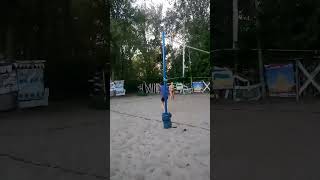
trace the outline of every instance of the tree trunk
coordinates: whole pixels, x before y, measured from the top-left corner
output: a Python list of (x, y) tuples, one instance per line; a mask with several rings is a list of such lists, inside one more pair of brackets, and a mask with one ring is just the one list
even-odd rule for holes
[(261, 45), (260, 27), (260, 20), (258, 16), (259, 13), (258, 12), (259, 7), (258, 4), (258, 0), (255, 0), (256, 16), (256, 29), (257, 45), (258, 51), (259, 69), (259, 74), (260, 82), (262, 85), (262, 97), (264, 98), (266, 97), (266, 93), (264, 77), (264, 72), (263, 59)]
[(5, 40), (4, 42), (4, 36), (3, 29), (0, 28), (0, 59), (4, 57), (2, 57), (4, 54), (4, 44)]
[(6, 42), (6, 53), (7, 59), (8, 59), (12, 60), (14, 57), (14, 29), (12, 24), (9, 24), (8, 27), (6, 37), (7, 37)]
[[(233, 49), (236, 49), (238, 48), (238, 21), (239, 17), (238, 16), (238, 0), (233, 0)], [(234, 55), (235, 66), (234, 68), (235, 74), (238, 70), (238, 55), (237, 51), (238, 53), (237, 49), (236, 52)]]

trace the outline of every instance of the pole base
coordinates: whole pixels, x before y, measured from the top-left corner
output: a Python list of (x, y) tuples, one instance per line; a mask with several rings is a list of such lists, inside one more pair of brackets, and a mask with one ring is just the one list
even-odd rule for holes
[(171, 118), (172, 117), (171, 113), (163, 113), (162, 116), (163, 124), (165, 129), (171, 128), (172, 127)]

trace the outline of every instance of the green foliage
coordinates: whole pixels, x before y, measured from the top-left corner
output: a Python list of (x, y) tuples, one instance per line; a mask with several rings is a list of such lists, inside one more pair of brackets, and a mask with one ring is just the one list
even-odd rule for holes
[(319, 24), (320, 18), (319, 20), (320, 10), (319, 12), (320, 4), (318, 1), (308, 0), (304, 1), (300, 0), (293, 1), (287, 0), (282, 1), (262, 1), (261, 8), (260, 16), (262, 26), (260, 30), (263, 35), (262, 40), (265, 47), (275, 48), (296, 49), (308, 49), (317, 48), (319, 44), (318, 41), (320, 32), (318, 30), (320, 26)]
[[(262, 43), (262, 48), (275, 49), (317, 49), (319, 45), (319, 41), (318, 41), (320, 33), (318, 30), (320, 27), (320, 2), (313, 0), (280, 0), (282, 1), (274, 0), (257, 0), (259, 5), (257, 11), (255, 10), (254, 0), (239, 0), (239, 10), (240, 14), (250, 18), (250, 20), (240, 20), (239, 24), (240, 34), (239, 40), (240, 48), (253, 48), (257, 47), (255, 32), (258, 32)], [(261, 25), (258, 29), (255, 25), (256, 17), (256, 11)]]
[[(133, 6), (133, 1), (129, 0), (118, 0), (112, 2), (111, 23), (111, 58), (113, 79), (123, 79), (131, 84), (134, 82), (162, 82), (162, 41), (161, 32), (165, 29), (168, 38), (172, 38), (173, 32), (180, 33), (182, 29), (181, 18), (187, 16), (186, 29), (186, 43), (200, 49), (209, 50), (209, 0), (194, 1), (188, 0), (187, 3), (181, 0), (176, 2), (173, 8), (167, 13), (165, 17), (162, 17), (162, 6), (153, 6), (149, 7), (141, 6)], [(167, 43), (166, 47), (168, 66), (169, 67), (168, 74), (169, 78), (178, 77), (182, 77), (182, 53), (181, 49), (173, 49), (172, 44)], [(209, 56), (202, 53), (191, 51), (192, 64), (192, 74), (198, 76), (208, 76), (210, 67), (209, 64)], [(186, 55), (186, 62), (188, 60)]]
[[(252, 48), (258, 48), (258, 39), (261, 43), (261, 48), (266, 49), (318, 49), (319, 45), (320, 31), (318, 31), (320, 27), (320, 2), (313, 0), (257, 0), (258, 6), (256, 10), (255, 4), (255, 0), (239, 0), (239, 40), (238, 45), (242, 52), (238, 52), (238, 64), (241, 65), (245, 64), (247, 66), (258, 67), (257, 60), (258, 54), (244, 50)], [(214, 37), (213, 49), (232, 48), (232, 0), (217, 0), (214, 7), (214, 27), (213, 31)], [(215, 53), (218, 58), (214, 61), (220, 65), (222, 64), (232, 66), (235, 64), (234, 57), (231, 53), (224, 53)], [(264, 62), (266, 63), (271, 58), (265, 57)]]
[[(165, 21), (165, 27), (168, 34), (172, 34), (177, 32), (184, 33), (184, 21), (185, 23), (185, 28), (186, 36), (183, 40), (185, 41), (187, 45), (208, 51), (210, 46), (210, 37), (209, 20), (210, 16), (209, 7), (210, 7), (209, 0), (201, 0), (197, 1), (189, 0), (179, 0), (175, 1), (173, 9), (168, 12)], [(185, 74), (187, 78), (191, 76), (196, 77), (206, 77), (210, 76), (210, 67), (209, 54), (205, 54), (201, 52), (186, 48), (186, 64), (188, 68)], [(172, 67), (169, 72), (170, 77), (182, 77), (182, 49), (173, 56), (172, 61)], [(189, 50), (190, 54), (191, 66), (189, 63)]]

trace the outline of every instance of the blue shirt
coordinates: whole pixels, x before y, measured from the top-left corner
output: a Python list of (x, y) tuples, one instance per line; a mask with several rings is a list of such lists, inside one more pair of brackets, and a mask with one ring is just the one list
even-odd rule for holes
[[(163, 97), (167, 97), (169, 93), (169, 88), (167, 87), (165, 92), (165, 87), (166, 86), (162, 85), (160, 87), (160, 93)], [(166, 93), (166, 94), (163, 93), (167, 92)]]

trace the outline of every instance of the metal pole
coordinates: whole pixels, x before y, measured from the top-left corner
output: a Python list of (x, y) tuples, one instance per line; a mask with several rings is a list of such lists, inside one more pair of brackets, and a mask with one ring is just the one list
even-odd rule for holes
[[(238, 18), (239, 20), (238, 15), (238, 0), (233, 0), (233, 43), (232, 45), (234, 49), (238, 48)], [(235, 65), (234, 68), (235, 73), (239, 72), (238, 71), (238, 51), (236, 51), (234, 55), (234, 62), (235, 60), (234, 65)]]
[(299, 78), (299, 72), (298, 61), (300, 60), (296, 59), (295, 60), (295, 72), (296, 86), (296, 101), (299, 102), (299, 94), (300, 96), (299, 91), (299, 87), (300, 83)]
[(238, 38), (238, 0), (233, 0), (233, 48), (237, 48)]
[(162, 47), (162, 52), (163, 56), (162, 54), (163, 60), (163, 82), (164, 90), (163, 94), (164, 92), (165, 102), (165, 113), (167, 113), (167, 84), (166, 69), (166, 59), (165, 55), (166, 57), (165, 52), (165, 32), (162, 32), (162, 42), (163, 40)]
[(184, 17), (183, 28), (183, 36), (184, 40), (183, 47), (183, 77), (185, 77), (185, 53), (186, 41), (185, 43), (186, 39), (186, 35), (184, 34), (186, 34), (185, 29), (185, 25), (186, 17)]
[(261, 45), (261, 37), (259, 33), (260, 27), (260, 23), (258, 15), (258, 2), (259, 1), (255, 0), (256, 16), (256, 18), (257, 38), (258, 56), (259, 64), (259, 72), (260, 82), (262, 85), (262, 98), (264, 99), (266, 96), (265, 82), (264, 77), (264, 70), (263, 59)]
[(106, 90), (106, 83), (105, 76), (105, 72), (103, 69), (102, 73), (103, 77), (103, 84), (102, 82), (103, 86), (103, 90), (105, 97), (104, 98), (106, 102), (107, 93)]
[(191, 65), (192, 67), (190, 53), (190, 49), (188, 49), (189, 59), (189, 64), (190, 68), (189, 66), (190, 71), (191, 83), (191, 88), (192, 86), (193, 79), (192, 76), (192, 70)]
[(183, 69), (183, 73), (182, 77), (185, 77), (185, 45), (183, 45), (183, 62), (182, 67)]

